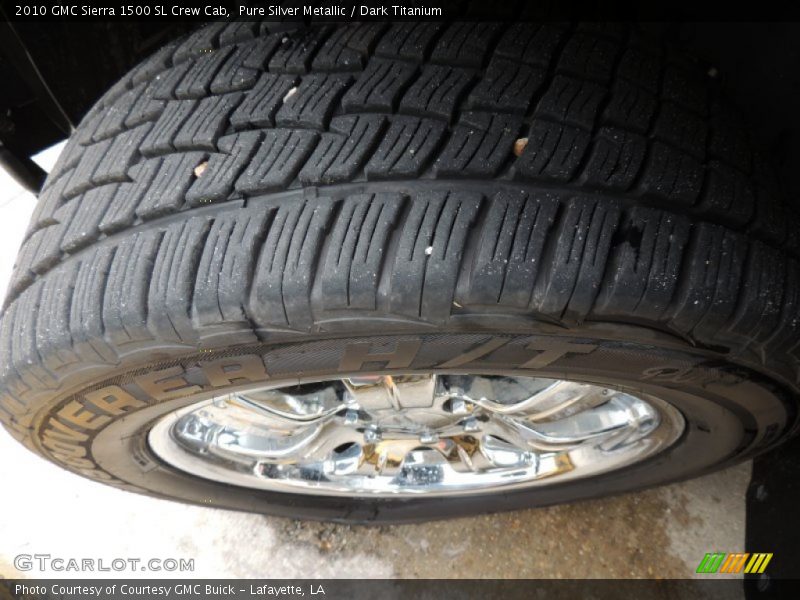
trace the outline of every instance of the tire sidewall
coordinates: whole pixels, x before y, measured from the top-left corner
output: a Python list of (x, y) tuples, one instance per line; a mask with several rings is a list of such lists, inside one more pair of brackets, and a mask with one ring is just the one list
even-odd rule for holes
[[(589, 333), (429, 332), (347, 336), (233, 348), (174, 360), (106, 378), (53, 404), (40, 419), (37, 439), (41, 451), (54, 461), (85, 476), (133, 491), (188, 502), (290, 517), (361, 522), (406, 522), (553, 504), (623, 492), (695, 476), (741, 460), (767, 448), (792, 425), (791, 405), (782, 387), (754, 371), (678, 345), (604, 339)], [(433, 372), (521, 375), (575, 380), (613, 387), (630, 393), (655, 396), (679, 409), (687, 423), (680, 440), (659, 454), (619, 470), (582, 479), (496, 493), (432, 498), (356, 498), (295, 494), (242, 488), (193, 477), (164, 463), (148, 448), (147, 432), (163, 415), (203, 399), (268, 383), (276, 385), (356, 374)], [(66, 430), (75, 432), (73, 440), (64, 440)]]

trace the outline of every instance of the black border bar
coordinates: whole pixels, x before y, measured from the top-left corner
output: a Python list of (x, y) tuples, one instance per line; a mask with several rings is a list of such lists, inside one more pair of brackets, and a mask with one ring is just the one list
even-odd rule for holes
[(656, 2), (637, 0), (110, 0), (0, 0), (0, 20), (11, 22), (96, 22), (155, 21), (162, 22), (242, 19), (249, 20), (320, 20), (338, 22), (381, 20), (479, 20), (490, 19), (504, 21), (559, 21), (563, 20), (676, 22), (693, 21), (736, 22), (771, 21), (800, 21), (800, 3), (775, 0), (762, 0), (756, 4), (731, 2), (724, 5), (700, 0), (676, 0)]
[[(150, 600), (162, 598), (172, 600), (299, 600), (348, 600), (353, 599), (410, 600), (445, 600), (453, 597), (462, 600), (501, 599), (505, 600), (549, 598), (570, 600), (581, 598), (605, 599), (630, 598), (658, 600), (743, 597), (743, 579), (728, 579), (717, 576), (709, 576), (703, 579), (662, 580), (644, 579), (610, 580), (545, 579), (473, 580), (425, 579), (414, 580), (398, 579), (296, 579), (216, 579), (17, 579), (0, 580), (0, 598), (55, 600)], [(798, 597), (800, 593), (800, 580), (774, 580), (772, 593), (778, 592), (781, 597)]]

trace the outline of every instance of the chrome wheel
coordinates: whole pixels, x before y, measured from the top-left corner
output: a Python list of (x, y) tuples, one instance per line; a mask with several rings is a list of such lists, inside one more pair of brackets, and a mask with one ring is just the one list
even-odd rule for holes
[(355, 496), (403, 496), (464, 494), (547, 484), (606, 472), (638, 462), (669, 447), (685, 428), (682, 415), (670, 405), (653, 397), (642, 397), (595, 385), (554, 379), (484, 375), (441, 375), (360, 376), (234, 393), (184, 407), (161, 418), (148, 434), (150, 447), (164, 462), (193, 475), (235, 485), (278, 491)]

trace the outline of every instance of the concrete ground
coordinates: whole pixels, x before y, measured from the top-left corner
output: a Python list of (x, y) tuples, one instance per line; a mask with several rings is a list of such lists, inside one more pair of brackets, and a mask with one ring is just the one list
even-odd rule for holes
[[(0, 577), (62, 577), (101, 576), (105, 574), (16, 570), (15, 557), (21, 554), (49, 554), (53, 557), (104, 559), (194, 558), (194, 572), (182, 574), (197, 577), (299, 578), (304, 577), (485, 577), (490, 578), (587, 577), (610, 578), (691, 578), (706, 551), (740, 552), (744, 545), (745, 493), (751, 472), (749, 463), (700, 479), (634, 494), (564, 506), (426, 524), (367, 528), (296, 521), (182, 505), (112, 489), (69, 473), (28, 452), (0, 428)], [(4, 290), (35, 200), (0, 170), (0, 290)], [(130, 570), (105, 576), (159, 576)], [(40, 158), (46, 168), (55, 159), (56, 150)]]

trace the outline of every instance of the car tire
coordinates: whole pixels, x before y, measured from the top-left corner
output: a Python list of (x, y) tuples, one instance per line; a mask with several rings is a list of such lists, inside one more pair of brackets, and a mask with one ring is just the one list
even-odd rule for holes
[[(572, 501), (658, 485), (720, 469), (771, 448), (795, 431), (798, 393), (798, 217), (703, 65), (629, 27), (427, 22), (326, 24), (281, 23), (214, 23), (161, 50), (121, 79), (83, 119), (48, 177), (17, 260), (0, 325), (0, 419), (12, 435), (34, 452), (78, 474), (130, 491), (195, 503), (285, 516), (357, 522), (417, 521)], [(180, 470), (153, 450), (149, 434), (168, 414), (239, 390), (343, 377), (423, 373), (482, 374), (576, 381), (660, 401), (681, 413), (682, 431), (672, 444), (643, 460), (593, 476), (485, 492), (434, 495), (320, 494), (239, 486)]]

